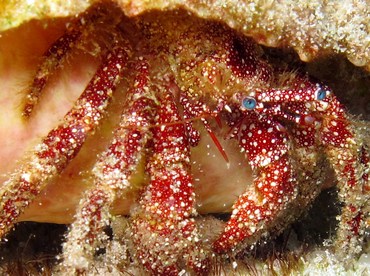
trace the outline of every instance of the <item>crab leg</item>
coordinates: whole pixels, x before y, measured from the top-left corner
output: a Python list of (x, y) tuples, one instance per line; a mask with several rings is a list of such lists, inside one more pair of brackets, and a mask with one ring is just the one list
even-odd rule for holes
[(146, 62), (142, 60), (134, 69), (138, 72), (135, 79), (134, 88), (129, 93), (127, 101), (129, 105), (122, 114), (120, 124), (115, 132), (113, 141), (108, 148), (100, 157), (93, 170), (95, 182), (93, 187), (88, 191), (80, 202), (76, 215), (74, 223), (73, 223), (63, 246), (64, 258), (62, 265), (64, 271), (68, 267), (81, 272), (88, 269), (95, 252), (107, 238), (103, 232), (105, 227), (109, 225), (110, 217), (109, 210), (113, 202), (121, 193), (129, 188), (129, 178), (135, 171), (142, 157), (144, 148), (151, 136), (149, 128), (154, 122), (155, 114), (157, 106), (150, 93), (147, 88), (148, 80), (148, 66)]
[(158, 112), (157, 126), (153, 130), (153, 155), (149, 161), (148, 170), (150, 177), (150, 184), (145, 191), (140, 200), (140, 211), (134, 216), (133, 227), (133, 239), (138, 248), (138, 255), (144, 266), (155, 275), (178, 275), (179, 264), (184, 261), (197, 272), (205, 272), (208, 262), (204, 259), (205, 253), (200, 247), (198, 235), (194, 219), (190, 217), (195, 215), (194, 201), (195, 197), (190, 170), (190, 150), (189, 143), (186, 133), (184, 123), (177, 123), (180, 119), (176, 105), (173, 100), (173, 95), (163, 91), (159, 91), (165, 94), (161, 100), (161, 108)]
[[(369, 201), (369, 182), (368, 178), (369, 166), (369, 153), (360, 142), (356, 142), (354, 133), (341, 105), (329, 91), (318, 84), (313, 83), (303, 76), (298, 81), (305, 82), (305, 86), (300, 86), (290, 90), (271, 90), (258, 93), (255, 98), (249, 96), (245, 98), (245, 108), (250, 110), (251, 117), (256, 116), (257, 123), (238, 125), (241, 130), (238, 138), (240, 145), (246, 152), (254, 169), (259, 169), (257, 178), (255, 182), (255, 191), (248, 191), (235, 203), (233, 213), (224, 233), (214, 244), (215, 252), (223, 252), (235, 247), (237, 243), (245, 240), (249, 243), (254, 241), (247, 240), (253, 233), (253, 238), (258, 238), (262, 229), (274, 229), (269, 221), (271, 217), (281, 217), (283, 211), (294, 204), (284, 204), (283, 194), (289, 202), (289, 196), (294, 197), (297, 204), (307, 205), (320, 191), (321, 184), (314, 172), (313, 167), (324, 160), (319, 153), (320, 147), (319, 143), (323, 145), (322, 150), (326, 152), (338, 177), (340, 189), (339, 195), (344, 203), (341, 221), (339, 227), (336, 249), (350, 255), (357, 254), (361, 247), (355, 246), (361, 242), (366, 224), (364, 217), (365, 207)], [(295, 154), (288, 160), (286, 141), (272, 136), (274, 132), (287, 135), (293, 143), (289, 146), (294, 150)], [(316, 185), (307, 190), (304, 182), (308, 172), (311, 179), (317, 179), (310, 185)], [(298, 162), (295, 175), (290, 173), (292, 162)], [(284, 176), (283, 167), (288, 176), (278, 181), (273, 173)], [(305, 174), (303, 178), (299, 175), (302, 165)], [(289, 128), (285, 128), (280, 122), (285, 122), (289, 124)], [(268, 192), (271, 199), (265, 196), (262, 191)], [(317, 134), (316, 126), (322, 130)], [(275, 224), (280, 223), (278, 219), (274, 219)], [(295, 182), (303, 185), (295, 187)], [(264, 202), (268, 202), (265, 209)], [(290, 190), (287, 194), (284, 189)]]
[[(29, 118), (38, 102), (42, 92), (46, 85), (48, 80), (57, 69), (63, 65), (70, 54), (72, 49), (81, 45), (84, 41), (84, 36), (90, 32), (95, 32), (97, 37), (101, 34), (98, 26), (103, 22), (110, 23), (113, 27), (115, 22), (108, 22), (106, 18), (113, 17), (112, 12), (102, 7), (97, 9), (95, 8), (89, 10), (80, 15), (76, 21), (71, 24), (68, 24), (67, 29), (62, 36), (57, 39), (46, 51), (41, 58), (41, 62), (33, 78), (32, 84), (26, 89), (26, 98), (23, 107), (22, 115), (25, 119)], [(111, 35), (113, 39), (105, 39), (109, 40), (108, 44), (115, 39), (116, 34), (114, 30), (111, 30)], [(101, 48), (110, 48), (106, 44)], [(100, 50), (99, 54), (102, 54), (106, 52)], [(97, 40), (93, 42), (99, 44)]]
[(368, 150), (360, 141), (356, 141), (355, 133), (351, 126), (341, 105), (332, 94), (328, 96), (323, 103), (321, 107), (325, 112), (323, 116), (323, 130), (321, 135), (321, 139), (338, 179), (339, 191), (339, 198), (344, 204), (342, 212), (336, 240), (335, 249), (347, 256), (359, 253), (361, 246), (358, 246), (364, 237), (364, 233), (366, 226), (366, 208), (369, 203), (370, 194), (368, 189), (369, 185), (368, 172), (369, 174), (369, 154)]
[(241, 195), (234, 205), (232, 215), (219, 239), (214, 242), (214, 251), (221, 253), (231, 249), (249, 238), (248, 243), (254, 242), (269, 228), (273, 227), (274, 218), (284, 211), (285, 207), (295, 196), (295, 189), (296, 182), (293, 173), (291, 161), (288, 155), (289, 146), (286, 133), (277, 131), (274, 123), (254, 122), (246, 122), (241, 127), (241, 131), (239, 135), (239, 142), (240, 146), (247, 154), (253, 170), (258, 174), (254, 182), (254, 186)]
[(18, 217), (47, 184), (50, 179), (61, 172), (76, 155), (84, 143), (88, 134), (92, 132), (97, 127), (112, 96), (112, 92), (119, 80), (128, 57), (129, 49), (117, 46), (116, 45), (107, 56), (104, 62), (77, 101), (72, 109), (66, 114), (62, 123), (51, 131), (47, 135), (31, 154), (29, 160), (6, 181), (1, 188), (0, 193), (1, 198), (0, 217), (0, 238), (12, 228)]
[(36, 104), (38, 103), (40, 95), (46, 84), (49, 78), (56, 69), (61, 65), (68, 55), (70, 53), (71, 49), (75, 47), (82, 34), (83, 30), (86, 25), (92, 18), (91, 16), (85, 15), (76, 22), (67, 28), (67, 31), (58, 39), (54, 42), (44, 54), (42, 58), (42, 62), (39, 66), (32, 83), (28, 89), (27, 93), (27, 97), (25, 101), (22, 115), (26, 118), (30, 116)]
[[(344, 204), (341, 215), (339, 227), (337, 231), (337, 236), (335, 248), (348, 256), (352, 256), (361, 250), (360, 243), (364, 237), (364, 233), (366, 226), (366, 207), (369, 203), (370, 194), (368, 189), (369, 185), (368, 173), (369, 171), (369, 152), (365, 145), (360, 141), (356, 141), (356, 134), (349, 121), (342, 106), (330, 91), (316, 84), (316, 89), (306, 89), (306, 95), (296, 95), (303, 99), (307, 100), (305, 107), (299, 106), (299, 103), (288, 103), (285, 108), (292, 110), (300, 110), (303, 114), (308, 112), (308, 116), (300, 116), (295, 123), (299, 124), (293, 128), (292, 134), (301, 150), (306, 152), (302, 156), (301, 161), (307, 161), (313, 154), (317, 156), (310, 159), (311, 166), (320, 161), (315, 151), (311, 151), (310, 147), (314, 146), (314, 141), (317, 139), (321, 144), (337, 176), (339, 189), (339, 198)], [(314, 118), (314, 120), (319, 121), (319, 127), (320, 131), (316, 134), (314, 128), (305, 122), (306, 118)], [(310, 99), (309, 93), (316, 98), (314, 100)], [(306, 197), (313, 196), (312, 193)], [(317, 148), (321, 145), (316, 145)]]
[[(234, 249), (238, 244), (241, 248), (242, 242), (251, 244), (259, 239), (264, 232), (271, 231), (278, 224), (285, 223), (277, 218), (290, 217), (286, 212), (297, 198), (304, 204), (308, 204), (310, 201), (304, 191), (299, 190), (297, 176), (293, 171), (293, 162), (298, 162), (289, 154), (292, 149), (296, 150), (308, 147), (312, 149), (315, 139), (313, 134), (314, 128), (303, 126), (310, 135), (301, 137), (296, 133), (289, 133), (279, 121), (283, 120), (299, 124), (306, 116), (304, 101), (314, 100), (314, 85), (311, 90), (278, 90), (272, 89), (255, 94), (257, 101), (251, 97), (241, 98), (242, 103), (246, 99), (244, 108), (249, 109), (247, 117), (248, 121), (243, 121), (237, 125), (237, 131), (230, 135), (236, 137), (242, 150), (246, 152), (247, 157), (256, 175), (253, 186), (240, 196), (233, 207), (233, 211), (224, 231), (214, 244), (214, 250), (219, 253)], [(287, 114), (283, 107), (286, 102), (303, 112), (301, 118)], [(311, 159), (301, 160), (311, 168), (316, 164), (316, 155), (309, 155)], [(295, 138), (296, 144), (290, 143), (291, 134)], [(318, 184), (313, 197), (317, 195), (319, 190)], [(307, 153), (313, 153), (307, 149)]]
[(41, 64), (34, 77), (32, 84), (27, 92), (27, 97), (24, 106), (22, 115), (26, 118), (30, 117), (35, 105), (38, 103), (41, 92), (44, 88), (49, 78), (52, 73), (61, 63), (65, 55), (69, 52), (76, 42), (81, 35), (81, 30), (79, 29), (73, 28), (69, 30), (52, 45), (43, 56), (44, 61)]

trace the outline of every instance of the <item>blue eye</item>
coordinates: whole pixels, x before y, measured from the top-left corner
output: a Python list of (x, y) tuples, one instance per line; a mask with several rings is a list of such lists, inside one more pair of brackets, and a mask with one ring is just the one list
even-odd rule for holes
[(325, 90), (321, 88), (320, 87), (317, 91), (316, 89), (315, 95), (317, 100), (322, 100), (326, 97), (327, 93), (326, 90)]
[(256, 106), (257, 104), (256, 100), (252, 97), (245, 97), (242, 101), (242, 105), (245, 109), (249, 110), (253, 110)]

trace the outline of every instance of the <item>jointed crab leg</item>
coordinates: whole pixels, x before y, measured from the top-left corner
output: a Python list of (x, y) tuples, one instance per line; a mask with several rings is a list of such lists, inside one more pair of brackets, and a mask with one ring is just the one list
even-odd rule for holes
[[(228, 251), (245, 243), (251, 244), (258, 240), (264, 232), (269, 232), (281, 222), (278, 217), (289, 217), (287, 210), (291, 203), (299, 196), (299, 184), (293, 169), (295, 160), (290, 156), (290, 152), (296, 144), (290, 143), (289, 134), (284, 127), (280, 124), (279, 120), (296, 120), (295, 116), (287, 116), (282, 106), (286, 102), (296, 107), (305, 108), (301, 103), (310, 100), (315, 100), (313, 86), (312, 90), (277, 90), (273, 89), (257, 93), (240, 99), (247, 115), (245, 120), (236, 125), (236, 131), (230, 135), (237, 139), (242, 150), (246, 152), (247, 157), (256, 175), (253, 186), (240, 196), (233, 207), (233, 211), (224, 231), (214, 244), (214, 250), (219, 253)], [(310, 146), (297, 136), (298, 147)], [(314, 139), (307, 139), (312, 145)], [(316, 196), (319, 190), (319, 186), (316, 190)], [(308, 204), (308, 199), (303, 203)]]
[(51, 178), (61, 172), (76, 155), (84, 143), (87, 136), (90, 133), (97, 127), (112, 96), (112, 92), (119, 80), (128, 58), (129, 50), (128, 46), (115, 46), (109, 54), (71, 110), (65, 116), (63, 122), (49, 133), (35, 149), (32, 153), (29, 159), (19, 170), (15, 172), (9, 180), (2, 185), (0, 192), (1, 199), (0, 218), (0, 238), (12, 228), (18, 217), (29, 204), (40, 192)]
[[(339, 195), (344, 204), (341, 221), (339, 226), (336, 250), (347, 253), (352, 256), (361, 250), (360, 244), (365, 227), (366, 206), (369, 202), (368, 180), (369, 164), (369, 155), (365, 146), (358, 142), (342, 107), (327, 88), (309, 81), (309, 79), (301, 76), (298, 83), (306, 84), (290, 90), (278, 90), (274, 89), (257, 93), (255, 98), (248, 96), (241, 100), (249, 121), (238, 125), (241, 130), (233, 134), (238, 140), (240, 145), (246, 152), (253, 169), (258, 173), (255, 182), (255, 190), (248, 191), (238, 199), (234, 206), (234, 210), (223, 234), (214, 244), (215, 252), (223, 252), (233, 248), (242, 241), (251, 242), (249, 237), (258, 238), (263, 230), (271, 231), (275, 226), (269, 221), (274, 217), (273, 223), (280, 223), (278, 218), (283, 214), (284, 209), (300, 205), (307, 206), (319, 192), (322, 183), (319, 176), (315, 174), (314, 167), (324, 161), (320, 152), (326, 153), (337, 175), (340, 190)], [(295, 165), (295, 175), (292, 171), (291, 162), (300, 163)], [(288, 156), (288, 150), (294, 151), (294, 155)], [(292, 142), (288, 148), (287, 144), (287, 137)], [(256, 123), (249, 123), (256, 115)], [(305, 184), (307, 177), (313, 181)], [(285, 122), (289, 127), (285, 127)], [(305, 173), (300, 175), (300, 171)]]
[(109, 211), (110, 207), (113, 202), (121, 193), (129, 188), (129, 178), (134, 173), (141, 158), (144, 153), (144, 149), (148, 140), (152, 137), (148, 127), (154, 124), (155, 113), (157, 106), (148, 88), (148, 65), (145, 61), (141, 61), (134, 69), (138, 72), (134, 83), (135, 88), (128, 92), (128, 106), (122, 114), (119, 127), (116, 129), (113, 141), (106, 151), (101, 155), (93, 170), (94, 180), (95, 178), (94, 186), (88, 191), (80, 202), (76, 215), (76, 219), (69, 232), (64, 246), (64, 261), (62, 265), (64, 270), (68, 267), (81, 272), (87, 268), (92, 259), (95, 252), (102, 243), (106, 237), (103, 232), (104, 228), (109, 225), (110, 216)]
[(273, 228), (274, 218), (278, 216), (295, 195), (296, 185), (296, 181), (293, 174), (291, 161), (288, 154), (289, 146), (286, 133), (273, 131), (276, 127), (273, 123), (251, 122), (246, 122), (242, 127), (238, 138), (240, 146), (244, 149), (248, 156), (252, 167), (257, 174), (253, 187), (240, 196), (234, 205), (231, 217), (227, 224), (225, 230), (214, 244), (214, 250), (219, 253), (227, 251), (239, 245), (248, 238), (253, 238), (249, 243), (256, 241), (267, 228)]
[[(72, 49), (82, 45), (85, 40), (84, 36), (90, 32), (96, 32), (96, 36), (102, 35), (98, 26), (104, 22), (109, 20), (110, 15), (113, 19), (112, 12), (103, 7), (91, 9), (80, 15), (76, 21), (68, 25), (65, 33), (54, 42), (46, 51), (43, 55), (41, 62), (33, 78), (32, 84), (27, 88), (27, 96), (23, 108), (22, 116), (27, 119), (32, 113), (39, 100), (42, 92), (48, 80), (56, 70), (64, 64)], [(116, 39), (113, 38), (116, 35), (114, 30), (108, 30), (111, 36), (104, 41), (105, 44), (109, 44)], [(103, 47), (98, 46), (100, 55), (107, 53), (99, 48), (108, 49), (107, 45), (103, 45)], [(115, 22), (109, 22), (114, 26)], [(99, 44), (97, 40), (95, 44)]]
[(32, 84), (29, 89), (22, 115), (26, 118), (30, 116), (33, 110), (39, 99), (41, 92), (44, 88), (50, 76), (54, 70), (58, 67), (61, 62), (63, 58), (70, 50), (81, 35), (81, 30), (73, 28), (68, 31), (53, 44), (47, 51), (43, 56), (44, 60), (37, 71)]
[(70, 51), (75, 46), (82, 34), (83, 30), (87, 23), (87, 21), (91, 20), (91, 16), (84, 15), (86, 16), (78, 19), (78, 21), (68, 27), (66, 32), (58, 39), (52, 44), (44, 54), (42, 58), (43, 59), (35, 75), (31, 86), (29, 87), (27, 97), (24, 106), (22, 115), (26, 118), (30, 116), (36, 104), (38, 103), (40, 95), (46, 84), (49, 78), (52, 74), (63, 62)]
[[(342, 211), (339, 227), (337, 231), (337, 236), (335, 249), (348, 256), (352, 256), (361, 250), (360, 243), (363, 238), (366, 225), (366, 208), (369, 203), (370, 194), (367, 188), (369, 184), (368, 174), (369, 170), (369, 152), (365, 145), (360, 141), (356, 141), (355, 131), (349, 121), (343, 107), (332, 93), (324, 87), (316, 86), (316, 90), (311, 88), (310, 93), (316, 97), (315, 101), (310, 100), (305, 104), (306, 108), (299, 107), (296, 103), (286, 103), (295, 110), (300, 110), (312, 115), (302, 117), (306, 118), (310, 117), (318, 121), (320, 131), (318, 133), (313, 127), (305, 126), (306, 122), (301, 122), (302, 126), (292, 127), (293, 131), (292, 135), (301, 149), (307, 151), (304, 155), (306, 160), (312, 156), (318, 154), (313, 151), (308, 154), (308, 152), (313, 145), (313, 141), (317, 140), (320, 144), (315, 147), (321, 147), (326, 154), (338, 178), (339, 196), (344, 205)], [(320, 161), (315, 156), (316, 160), (311, 160), (311, 166)], [(309, 94), (302, 98), (302, 94), (301, 99), (309, 100)]]
[(134, 217), (133, 226), (133, 239), (138, 248), (138, 257), (148, 269), (156, 275), (178, 275), (180, 264), (184, 261), (197, 272), (205, 271), (207, 262), (204, 258), (205, 252), (201, 249), (195, 222), (191, 216), (196, 214), (194, 206), (195, 197), (190, 170), (190, 148), (188, 139), (186, 135), (184, 123), (180, 122), (176, 124), (180, 119), (173, 96), (166, 91), (159, 91), (165, 95), (160, 96), (161, 108), (158, 112), (157, 127), (153, 128), (153, 156), (149, 159), (148, 171), (150, 175), (150, 183), (142, 196), (140, 203), (141, 208)]
[(369, 184), (368, 174), (370, 165), (368, 149), (359, 141), (355, 140), (354, 130), (352, 128), (341, 105), (336, 99), (334, 95), (329, 95), (325, 100), (321, 108), (324, 109), (327, 116), (323, 115), (323, 131), (321, 135), (321, 139), (325, 147), (325, 149), (338, 178), (339, 194), (340, 199), (344, 204), (342, 211), (335, 247), (337, 251), (339, 251), (348, 256), (359, 253), (361, 249), (360, 243), (364, 236), (364, 232), (366, 227), (366, 216), (365, 212), (370, 200), (370, 194), (368, 190)]
[[(304, 190), (299, 189), (299, 176), (293, 172), (293, 162), (305, 163), (305, 173), (313, 172), (313, 168), (320, 161), (315, 153), (315, 137), (314, 120), (312, 120), (304, 102), (314, 102), (317, 98), (316, 92), (318, 87), (312, 84), (307, 85), (304, 91), (300, 88), (291, 90), (279, 90), (273, 89), (256, 93), (255, 98), (249, 96), (241, 99), (243, 106), (246, 110), (248, 121), (238, 124), (239, 131), (231, 135), (237, 138), (240, 146), (246, 153), (251, 165), (257, 176), (254, 182), (254, 186), (241, 196), (233, 206), (233, 212), (224, 232), (214, 245), (215, 252), (224, 252), (233, 248), (244, 241), (250, 244), (256, 240), (265, 232), (274, 228), (276, 224), (282, 223), (277, 217), (292, 217), (286, 213), (288, 208), (292, 207), (292, 202), (296, 201), (306, 205), (320, 192), (320, 182), (313, 184), (317, 188), (308, 189), (313, 194), (309, 194)], [(303, 155), (294, 160), (290, 153), (294, 148), (295, 152), (302, 151)], [(289, 131), (280, 123), (284, 121), (290, 124)], [(289, 114), (289, 108), (295, 111), (299, 111), (299, 115)], [(288, 143), (293, 137), (296, 143)], [(300, 165), (295, 164), (298, 170)], [(290, 220), (285, 218), (286, 223)]]

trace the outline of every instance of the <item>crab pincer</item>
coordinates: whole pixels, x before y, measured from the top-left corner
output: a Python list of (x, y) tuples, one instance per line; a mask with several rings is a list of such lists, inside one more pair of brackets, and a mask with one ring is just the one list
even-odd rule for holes
[(239, 135), (239, 144), (247, 152), (252, 169), (258, 172), (257, 176), (252, 187), (239, 197), (233, 207), (232, 215), (219, 239), (214, 244), (214, 250), (219, 253), (228, 251), (246, 241), (247, 238), (254, 240), (248, 242), (249, 244), (257, 240), (260, 236), (267, 228), (271, 228), (276, 221), (273, 219), (281, 213), (286, 206), (295, 196), (295, 188), (296, 182), (292, 171), (292, 167), (288, 153), (289, 146), (287, 138), (285, 133), (271, 131), (277, 127), (272, 124), (262, 123), (256, 123), (251, 120), (249, 123), (245, 122)]
[[(214, 244), (215, 251), (221, 253), (230, 250), (243, 243), (252, 244), (264, 233), (284, 227), (274, 227), (282, 222), (279, 217), (293, 218), (289, 213), (290, 208), (306, 208), (319, 193), (323, 184), (324, 169), (317, 170), (316, 166), (323, 166), (326, 155), (337, 176), (340, 198), (344, 205), (337, 234), (338, 235), (335, 250), (343, 252), (342, 248), (352, 248), (351, 256), (359, 252), (360, 247), (355, 245), (361, 243), (366, 222), (364, 218), (365, 208), (369, 200), (368, 186), (369, 156), (366, 146), (359, 141), (354, 141), (356, 134), (342, 107), (328, 87), (312, 81), (306, 76), (298, 76), (290, 89), (270, 89), (266, 91), (258, 91), (241, 99), (244, 116), (234, 135), (256, 174), (254, 185), (239, 198), (234, 205), (232, 215), (219, 239)], [(339, 246), (339, 241), (346, 246)], [(301, 213), (295, 211), (296, 216)]]

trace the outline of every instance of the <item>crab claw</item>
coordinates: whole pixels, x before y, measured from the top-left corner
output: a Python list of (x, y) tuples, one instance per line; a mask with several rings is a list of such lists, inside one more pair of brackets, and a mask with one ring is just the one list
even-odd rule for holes
[(190, 170), (190, 146), (186, 135), (185, 124), (181, 123), (177, 108), (172, 95), (160, 90), (164, 96), (160, 100), (161, 107), (158, 111), (157, 126), (153, 128), (153, 154), (150, 159), (147, 169), (150, 176), (150, 183), (141, 197), (139, 209), (133, 220), (133, 239), (138, 249), (137, 253), (144, 266), (155, 275), (178, 275), (180, 264), (185, 261), (197, 273), (206, 271), (207, 263), (206, 254), (200, 246), (200, 241), (195, 222), (192, 216), (196, 214), (194, 203), (195, 197)]
[(273, 219), (282, 215), (286, 208), (287, 204), (295, 197), (295, 188), (296, 182), (292, 170), (291, 160), (288, 155), (289, 146), (286, 134), (277, 130), (275, 123), (259, 122), (246, 122), (242, 127), (238, 138), (240, 147), (246, 151), (252, 167), (257, 175), (253, 186), (240, 196), (234, 205), (232, 215), (219, 239), (216, 240), (213, 246), (214, 250), (218, 253), (222, 253), (230, 250), (247, 242), (249, 244), (259, 239), (265, 231), (272, 228), (279, 220)]

